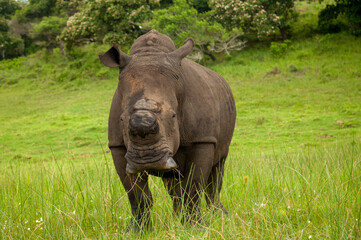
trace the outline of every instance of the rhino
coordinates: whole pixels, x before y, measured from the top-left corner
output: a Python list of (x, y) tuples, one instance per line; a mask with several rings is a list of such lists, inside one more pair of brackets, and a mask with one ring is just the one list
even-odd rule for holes
[(128, 196), (133, 217), (131, 223), (135, 228), (150, 227), (150, 209), (152, 205), (152, 196), (148, 186), (149, 175), (161, 177), (166, 188), (172, 198), (174, 211), (179, 212), (182, 206), (191, 220), (200, 221), (200, 196), (204, 192), (209, 205), (227, 212), (220, 202), (219, 195), (221, 189), (225, 163), (235, 126), (236, 110), (234, 99), (230, 88), (226, 81), (217, 73), (186, 58), (192, 52), (194, 45), (193, 39), (189, 38), (184, 41), (184, 45), (177, 49), (171, 39), (155, 30), (151, 30), (135, 40), (128, 55), (122, 52), (115, 43), (105, 54), (99, 55), (101, 62), (106, 66), (112, 68), (119, 68), (119, 81), (111, 103), (108, 125), (108, 134), (109, 146), (116, 170)]

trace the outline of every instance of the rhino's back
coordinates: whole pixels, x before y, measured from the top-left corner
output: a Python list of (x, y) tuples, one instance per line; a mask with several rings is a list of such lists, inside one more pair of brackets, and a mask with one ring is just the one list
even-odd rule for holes
[(185, 93), (182, 105), (181, 134), (181, 144), (188, 144), (198, 142), (212, 142), (216, 144), (216, 148), (221, 152), (227, 151), (231, 140), (234, 128), (236, 115), (236, 109), (234, 99), (230, 88), (226, 81), (217, 73), (192, 61), (186, 59), (181, 62), (185, 77), (184, 88), (185, 86)]

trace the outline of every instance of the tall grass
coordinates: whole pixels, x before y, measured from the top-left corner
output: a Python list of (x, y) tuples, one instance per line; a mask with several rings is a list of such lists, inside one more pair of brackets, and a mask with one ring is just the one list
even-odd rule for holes
[(321, 239), (359, 239), (361, 235), (360, 221), (361, 213), (361, 141), (353, 141), (346, 144), (337, 144), (320, 148), (310, 147), (298, 153), (285, 151), (281, 154), (251, 154), (233, 153), (228, 160), (221, 198), (223, 204), (231, 211), (228, 216), (216, 211), (211, 212), (203, 201), (202, 211), (208, 225), (190, 223), (183, 226), (180, 217), (173, 214), (171, 201), (159, 178), (150, 177), (150, 185), (154, 198), (154, 206), (151, 212), (153, 225), (153, 230), (139, 235), (125, 230), (130, 218), (130, 210), (127, 197), (113, 168), (111, 159), (105, 154), (96, 159), (89, 158), (81, 162), (70, 162), (59, 161), (54, 158), (51, 162), (27, 163), (11, 162), (1, 163), (0, 200), (1, 211), (0, 220), (0, 237), (14, 239), (68, 239), (99, 238), (120, 239), (124, 238), (189, 239), (239, 239), (260, 238), (283, 239), (287, 238), (298, 239), (308, 238)]

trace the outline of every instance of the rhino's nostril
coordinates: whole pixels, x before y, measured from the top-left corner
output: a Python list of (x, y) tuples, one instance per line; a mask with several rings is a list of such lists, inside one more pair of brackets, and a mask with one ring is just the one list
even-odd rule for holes
[(130, 127), (130, 134), (134, 136), (138, 135), (144, 138), (146, 135), (150, 134), (154, 134), (158, 132), (159, 128), (156, 117), (155, 117), (153, 113), (148, 111), (143, 110), (139, 110), (132, 114), (129, 121)]

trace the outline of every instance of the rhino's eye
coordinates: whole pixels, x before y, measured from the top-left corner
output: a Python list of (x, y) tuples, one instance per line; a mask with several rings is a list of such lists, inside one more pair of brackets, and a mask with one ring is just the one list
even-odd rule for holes
[(123, 121), (123, 117), (120, 117), (120, 121), (124, 122)]
[(175, 118), (176, 117), (176, 113), (173, 113), (172, 116), (172, 118)]

